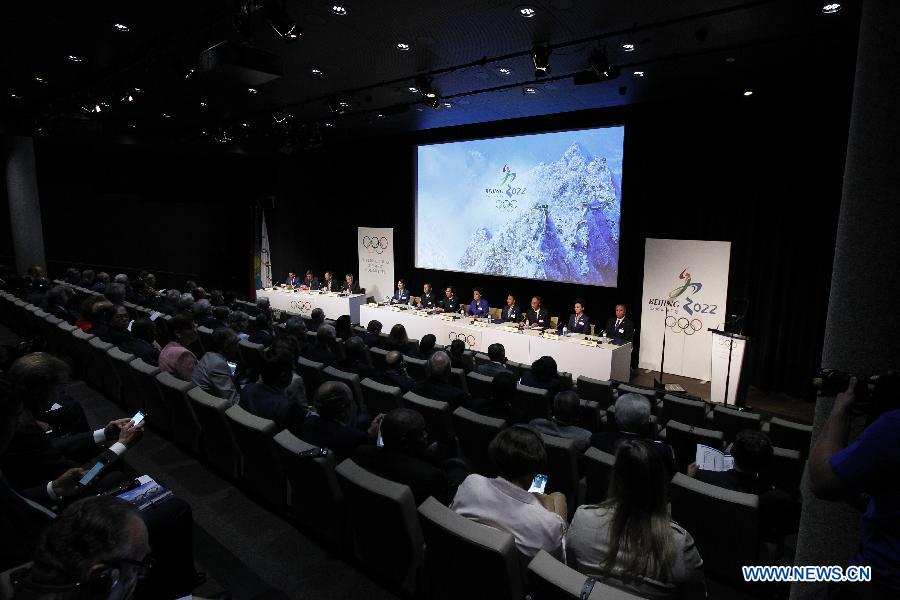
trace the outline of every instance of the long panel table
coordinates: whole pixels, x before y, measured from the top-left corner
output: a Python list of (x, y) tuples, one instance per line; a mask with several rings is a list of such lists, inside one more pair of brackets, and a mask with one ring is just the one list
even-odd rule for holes
[(256, 291), (257, 297), (267, 297), (273, 309), (300, 315), (309, 319), (312, 309), (321, 308), (324, 312), (326, 318), (333, 319), (345, 314), (349, 315), (353, 324), (358, 324), (360, 320), (360, 306), (365, 304), (365, 294), (355, 294), (346, 296), (331, 292), (312, 292), (300, 290), (279, 289), (270, 290), (260, 289)]
[(362, 305), (359, 309), (360, 322), (365, 324), (374, 319), (380, 321), (386, 333), (396, 324), (403, 324), (410, 338), (420, 339), (425, 334), (435, 334), (438, 344), (448, 345), (455, 339), (462, 339), (470, 350), (486, 352), (489, 345), (496, 342), (504, 345), (507, 358), (513, 361), (529, 364), (541, 356), (552, 356), (556, 361), (560, 371), (571, 373), (574, 378), (580, 375), (603, 380), (614, 379), (629, 382), (632, 344), (617, 345), (603, 342), (598, 346), (588, 346), (581, 343), (587, 337), (582, 335), (554, 338), (543, 338), (538, 331), (530, 330), (508, 331), (503, 325), (479, 323), (474, 325), (470, 318), (448, 321), (437, 315), (427, 315), (424, 311), (404, 310), (383, 306)]

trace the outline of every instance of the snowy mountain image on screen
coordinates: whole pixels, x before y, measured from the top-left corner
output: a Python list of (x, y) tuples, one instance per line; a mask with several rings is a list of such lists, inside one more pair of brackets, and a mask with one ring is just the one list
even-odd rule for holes
[(528, 174), (533, 187), (530, 206), (524, 206), (494, 232), (484, 227), (477, 229), (458, 262), (461, 270), (528, 278), (570, 281), (599, 285), (616, 285), (620, 212), (618, 197), (618, 187), (605, 158), (594, 157), (575, 141), (556, 162), (538, 164)]

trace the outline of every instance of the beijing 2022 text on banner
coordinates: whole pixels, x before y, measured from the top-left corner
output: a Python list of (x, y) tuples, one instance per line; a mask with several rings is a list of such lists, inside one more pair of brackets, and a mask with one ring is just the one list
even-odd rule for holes
[(395, 284), (394, 275), (394, 251), (393, 228), (380, 228), (358, 227), (359, 285), (366, 289), (366, 295), (374, 297), (376, 301), (382, 301), (393, 294)]
[(664, 372), (706, 381), (710, 380), (711, 360), (711, 334), (707, 328), (721, 328), (726, 320), (726, 304), (731, 242), (658, 239), (647, 238), (646, 243), (641, 318), (639, 368), (659, 371), (663, 338), (665, 334), (665, 353)]

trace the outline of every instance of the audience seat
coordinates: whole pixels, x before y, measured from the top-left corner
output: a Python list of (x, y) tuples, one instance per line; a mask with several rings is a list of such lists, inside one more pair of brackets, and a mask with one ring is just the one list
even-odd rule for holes
[(546, 489), (547, 493), (559, 491), (566, 496), (568, 507), (568, 514), (573, 515), (577, 506), (579, 479), (579, 458), (581, 454), (576, 448), (574, 440), (545, 434), (541, 434), (547, 453), (547, 467), (548, 483)]
[(331, 548), (338, 549), (343, 543), (346, 519), (343, 496), (337, 480), (335, 469), (336, 463), (333, 453), (329, 450), (325, 456), (305, 457), (303, 453), (318, 448), (305, 442), (287, 430), (283, 430), (274, 436), (275, 447), (283, 470), (287, 478), (287, 503), (298, 523), (307, 531), (314, 533)]
[(756, 495), (737, 492), (702, 482), (679, 473), (673, 479), (670, 486), (671, 514), (673, 519), (691, 534), (703, 559), (705, 573), (726, 581), (737, 583), (743, 581), (741, 565), (770, 564), (765, 562), (759, 562), (761, 545), (759, 521), (759, 499)]
[(773, 446), (791, 449), (800, 451), (801, 459), (805, 461), (808, 456), (811, 444), (812, 426), (790, 421), (777, 417), (773, 417), (763, 428), (768, 434), (772, 442)]
[(524, 421), (530, 421), (536, 418), (550, 418), (551, 414), (551, 398), (550, 391), (546, 389), (532, 387), (521, 384), (517, 384), (517, 388), (515, 398), (516, 403), (520, 404)]
[(241, 363), (245, 371), (251, 371), (258, 374), (262, 363), (262, 352), (265, 347), (261, 344), (252, 343), (242, 338), (239, 342), (239, 354)]
[(224, 412), (231, 426), (235, 441), (242, 457), (239, 480), (245, 489), (263, 500), (275, 509), (283, 509), (286, 505), (286, 476), (281, 466), (273, 439), (277, 429), (276, 422), (253, 415), (239, 406), (234, 404)]
[(652, 414), (658, 415), (658, 400), (657, 393), (655, 390), (648, 388), (640, 387), (622, 383), (618, 385), (617, 389), (618, 395), (617, 397), (627, 393), (635, 393), (647, 397), (650, 402)]
[(476, 398), (488, 399), (492, 399), (492, 387), (493, 377), (487, 376), (473, 371), (466, 374), (468, 388), (472, 396)]
[(399, 407), (401, 403), (402, 391), (399, 387), (390, 386), (379, 383), (366, 377), (360, 384), (364, 405), (369, 415), (374, 416), (380, 413), (387, 413), (394, 409)]
[(799, 489), (802, 477), (803, 467), (803, 463), (800, 451), (785, 448), (773, 447), (772, 474), (772, 482), (776, 488), (792, 493)]
[(148, 364), (141, 359), (136, 359), (128, 365), (134, 371), (133, 374), (137, 396), (132, 401), (137, 403), (136, 409), (144, 411), (149, 417), (151, 408), (155, 408), (160, 401), (158, 387), (155, 376), (162, 371), (159, 367)]
[(488, 455), (488, 446), (497, 434), (506, 427), (506, 420), (488, 417), (471, 411), (463, 407), (459, 407), (453, 413), (453, 423), (462, 456), (468, 460), (476, 472), (488, 476), (492, 476), (497, 472)]
[(382, 348), (376, 347), (372, 347), (369, 351), (373, 366), (379, 370), (384, 370), (386, 367), (386, 357), (389, 352)]
[(128, 396), (136, 392), (133, 373), (129, 365), (136, 357), (132, 354), (123, 352), (118, 348), (112, 347), (107, 352), (112, 367), (115, 375), (117, 384), (114, 389), (109, 392), (115, 392), (115, 396), (111, 398), (114, 402), (125, 407), (130, 411), (136, 404), (133, 400), (129, 402)]
[(199, 447), (200, 428), (187, 396), (187, 391), (196, 386), (191, 382), (187, 382), (177, 378), (167, 372), (160, 372), (156, 376), (162, 401), (170, 416), (170, 438), (178, 444), (193, 452), (197, 452)]
[(706, 427), (707, 404), (702, 401), (697, 401), (680, 398), (666, 393), (662, 400), (663, 405), (661, 425), (671, 420), (673, 420), (697, 427)]
[(403, 593), (409, 596), (415, 595), (421, 567), (424, 561), (424, 540), (412, 493), (408, 486), (395, 483), (366, 471), (350, 459), (346, 459), (337, 466), (336, 471), (339, 483), (345, 499), (352, 541), (353, 554), (358, 563), (376, 577), (384, 579), (400, 588)]
[(410, 391), (402, 396), (402, 406), (418, 411), (425, 418), (426, 427), (430, 440), (439, 442), (451, 450), (455, 450), (456, 444), (453, 421), (453, 414), (449, 403), (424, 397)]
[(540, 600), (639, 600), (641, 597), (602, 583), (598, 581), (594, 583), (589, 596), (583, 594), (588, 577), (569, 567), (555, 558), (543, 549), (531, 561), (527, 567), (529, 584), (533, 597)]
[(74, 365), (75, 374), (80, 376), (87, 381), (87, 373), (90, 365), (91, 355), (89, 341), (95, 337), (93, 334), (87, 333), (79, 329), (72, 331), (68, 344), (69, 352)]
[(187, 395), (200, 427), (200, 451), (208, 463), (219, 472), (231, 479), (237, 479), (240, 472), (241, 454), (234, 437), (233, 431), (225, 414), (230, 405), (228, 401), (210, 394), (198, 386), (188, 390)]
[(665, 441), (672, 446), (678, 466), (680, 471), (684, 472), (689, 464), (695, 462), (697, 444), (702, 444), (723, 451), (724, 447), (724, 436), (722, 432), (691, 426), (675, 421), (669, 421), (664, 431)]
[(722, 406), (715, 406), (711, 413), (711, 428), (717, 430), (722, 431), (727, 442), (733, 442), (737, 434), (745, 430), (760, 430), (761, 426), (761, 418), (759, 414), (735, 409)]
[(461, 368), (451, 368), (448, 377), (448, 381), (451, 385), (460, 389), (469, 394), (465, 371)]
[(469, 520), (445, 506), (430, 496), (418, 509), (427, 550), (425, 554), (425, 568), (428, 585), (427, 597), (437, 600), (458, 600), (464, 598), (481, 598), (523, 600), (523, 574), (518, 551), (512, 534)]
[(108, 378), (114, 377), (113, 368), (106, 351), (113, 347), (113, 344), (103, 341), (97, 337), (93, 337), (87, 341), (87, 347), (89, 354), (89, 361), (87, 366), (86, 377), (89, 383), (95, 388), (105, 393), (109, 388)]
[(604, 501), (607, 496), (610, 476), (615, 462), (615, 456), (590, 446), (580, 460), (582, 473), (584, 473), (586, 481), (586, 487), (585, 504), (595, 504)]
[(47, 315), (39, 324), (41, 329), (41, 333), (46, 341), (46, 350), (50, 353), (58, 356), (60, 353), (60, 331), (57, 326), (65, 321), (52, 315)]
[(364, 405), (364, 400), (362, 390), (360, 383), (360, 378), (358, 374), (343, 371), (331, 366), (323, 368), (322, 374), (325, 381), (339, 381), (345, 383), (351, 390), (355, 404), (360, 410)]
[[(213, 330), (204, 326), (198, 326), (197, 331), (199, 339), (200, 344), (204, 353), (209, 351), (213, 348), (212, 339)], [(198, 355), (198, 360), (200, 357)]]
[(409, 376), (418, 381), (424, 380), (427, 376), (427, 361), (404, 355), (403, 361)]
[(474, 352), (473, 356), (474, 364), (476, 368), (482, 365), (490, 362), (490, 358), (487, 354), (480, 352)]
[(577, 425), (586, 429), (592, 432), (602, 431), (602, 418), (605, 412), (600, 409), (598, 402), (590, 400), (580, 399), (579, 413)]
[(322, 372), (325, 366), (323, 363), (312, 361), (300, 356), (297, 361), (299, 373), (303, 379), (305, 388), (307, 391), (307, 397), (312, 398), (315, 392), (324, 381)]

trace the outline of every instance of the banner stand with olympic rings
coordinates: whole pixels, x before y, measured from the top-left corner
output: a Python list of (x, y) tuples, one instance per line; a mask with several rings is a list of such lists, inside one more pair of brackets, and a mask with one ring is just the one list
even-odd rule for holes
[(376, 301), (382, 301), (393, 294), (395, 285), (393, 228), (358, 227), (358, 248), (359, 270), (358, 280), (360, 287), (365, 288), (367, 296), (374, 297)]

